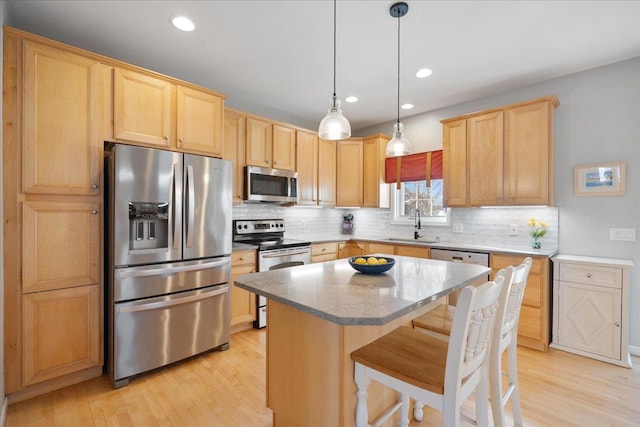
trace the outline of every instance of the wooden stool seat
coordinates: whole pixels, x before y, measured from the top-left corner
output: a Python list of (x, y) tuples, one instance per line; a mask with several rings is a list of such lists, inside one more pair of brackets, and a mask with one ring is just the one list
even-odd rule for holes
[(450, 333), (453, 321), (455, 311), (455, 307), (447, 304), (442, 304), (417, 318), (413, 319), (412, 324), (413, 328), (422, 328), (439, 334), (448, 336)]
[(444, 394), (444, 383), (448, 343), (405, 326), (398, 328), (369, 344), (364, 346), (353, 352), (351, 356), (354, 361), (388, 375), (392, 375), (400, 380), (420, 388), (440, 394)]

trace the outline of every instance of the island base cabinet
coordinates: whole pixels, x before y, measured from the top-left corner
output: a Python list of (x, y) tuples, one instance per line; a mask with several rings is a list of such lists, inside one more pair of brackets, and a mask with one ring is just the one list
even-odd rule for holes
[[(351, 359), (352, 352), (400, 326), (411, 326), (411, 320), (434, 308), (441, 301), (434, 301), (413, 312), (380, 326), (339, 325), (301, 311), (273, 300), (268, 300), (269, 324), (267, 331), (267, 406), (274, 412), (274, 426), (355, 426), (356, 390), (354, 379), (354, 363)], [(371, 422), (396, 401), (398, 395), (394, 391), (373, 381), (368, 390), (368, 406)], [(392, 421), (397, 423), (397, 417)]]
[(85, 369), (102, 365), (101, 337), (99, 333), (100, 313), (100, 294), (98, 285), (94, 285), (26, 294), (23, 296), (24, 359), (23, 374), (23, 382), (25, 386), (37, 383)]

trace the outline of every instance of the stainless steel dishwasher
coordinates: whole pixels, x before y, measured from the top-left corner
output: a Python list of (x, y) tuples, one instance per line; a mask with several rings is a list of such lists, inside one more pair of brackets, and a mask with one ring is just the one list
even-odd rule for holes
[[(489, 267), (489, 254), (482, 252), (474, 252), (455, 250), (431, 248), (431, 258), (437, 260), (462, 263), (475, 264)], [(448, 303), (455, 306), (457, 302), (461, 289), (448, 294)], [(486, 275), (488, 277), (480, 279), (477, 284), (482, 284), (485, 280), (489, 280), (490, 275)]]

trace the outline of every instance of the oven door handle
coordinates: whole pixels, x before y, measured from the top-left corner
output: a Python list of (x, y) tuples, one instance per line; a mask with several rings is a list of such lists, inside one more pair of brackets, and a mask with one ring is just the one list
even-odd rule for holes
[(226, 257), (224, 260), (220, 260), (198, 264), (187, 265), (183, 266), (167, 267), (158, 268), (142, 270), (136, 270), (122, 271), (117, 274), (119, 279), (134, 277), (141, 277), (161, 275), (170, 275), (182, 272), (196, 271), (211, 268), (224, 266), (228, 264), (229, 261)]
[(293, 252), (295, 251), (289, 252), (282, 252), (275, 254), (266, 254), (260, 256), (263, 258), (276, 258), (285, 256), (296, 255), (300, 255), (310, 253), (310, 249), (306, 249), (308, 250), (304, 250)]
[(170, 307), (186, 303), (199, 301), (216, 296), (218, 296), (229, 292), (229, 286), (226, 285), (221, 288), (214, 291), (204, 293), (185, 297), (181, 297), (176, 299), (151, 303), (147, 303), (125, 307), (118, 308), (118, 313), (128, 313), (137, 312)]

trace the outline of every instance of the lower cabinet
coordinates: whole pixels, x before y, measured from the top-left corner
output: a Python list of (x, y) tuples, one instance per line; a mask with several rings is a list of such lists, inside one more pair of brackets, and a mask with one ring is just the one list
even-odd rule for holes
[(633, 264), (631, 261), (600, 258), (558, 255), (553, 258), (554, 270), (554, 293), (553, 336), (552, 347), (626, 367), (631, 367), (628, 345), (629, 270)]
[(406, 246), (400, 245), (395, 247), (395, 254), (401, 256), (405, 256), (429, 259), (431, 257), (430, 252), (430, 248), (426, 247), (410, 246)]
[[(256, 297), (254, 293), (245, 290), (232, 285), (231, 300), (231, 334), (252, 328), (252, 323), (256, 318)], [(255, 249), (246, 251), (236, 251), (231, 254), (232, 264), (231, 280), (233, 284), (236, 278), (242, 275), (257, 272), (257, 257)]]
[(350, 241), (345, 242), (340, 242), (338, 245), (338, 258), (340, 259), (347, 258), (355, 256), (359, 256), (367, 254), (367, 247), (366, 243), (362, 242)]
[[(544, 351), (548, 350), (550, 339), (550, 260), (546, 257), (532, 257), (533, 261), (527, 282), (520, 315), (518, 330), (518, 344), (534, 349)], [(493, 252), (490, 257), (490, 265), (492, 269), (492, 279), (500, 269), (521, 264), (526, 255), (497, 254)]]
[(337, 242), (328, 242), (326, 243), (315, 243), (311, 245), (311, 249), (312, 263), (336, 260), (337, 256), (338, 248)]
[(93, 285), (24, 294), (22, 298), (23, 304), (23, 385), (26, 386), (89, 368), (102, 365), (102, 337), (100, 325), (100, 285)]

